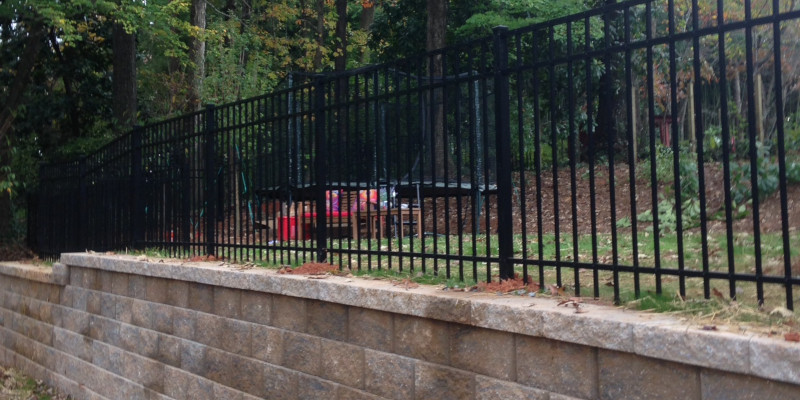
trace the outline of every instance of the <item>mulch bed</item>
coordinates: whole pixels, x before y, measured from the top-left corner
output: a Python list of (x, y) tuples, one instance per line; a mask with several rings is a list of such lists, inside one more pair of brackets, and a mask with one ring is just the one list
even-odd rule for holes
[[(524, 227), (528, 235), (536, 235), (539, 222), (544, 233), (554, 233), (558, 221), (559, 232), (571, 235), (575, 221), (578, 234), (592, 234), (592, 218), (594, 217), (596, 233), (609, 234), (623, 216), (631, 219), (631, 191), (635, 189), (634, 198), (636, 206), (635, 216), (652, 209), (653, 200), (648, 171), (642, 174), (643, 165), (637, 166), (635, 179), (631, 182), (628, 164), (617, 164), (613, 169), (613, 186), (611, 182), (611, 170), (606, 166), (599, 165), (595, 167), (594, 204), (593, 208), (588, 166), (577, 167), (575, 172), (576, 180), (574, 190), (571, 183), (572, 171), (567, 167), (563, 167), (554, 175), (551, 170), (543, 170), (538, 183), (542, 190), (537, 191), (537, 177), (532, 171), (525, 172), (522, 180), (517, 172), (513, 175), (514, 189), (512, 200), (513, 230), (518, 234), (523, 232), (523, 209), (525, 222)], [(455, 234), (462, 225), (466, 234), (471, 234), (473, 215), (471, 198), (463, 197), (460, 201), (456, 198), (425, 199), (425, 231)], [(724, 198), (723, 171), (720, 164), (712, 163), (705, 166), (705, 183), (706, 209), (709, 216), (721, 211), (724, 215)], [(780, 195), (778, 190), (759, 203), (759, 230), (762, 234), (782, 231)], [(790, 184), (787, 190), (788, 226), (794, 230), (800, 227), (800, 207), (794, 207), (795, 199), (800, 198), (800, 185)], [(746, 216), (732, 221), (733, 232), (753, 232), (753, 211), (751, 203), (746, 205)], [(497, 227), (497, 196), (490, 196), (488, 200), (489, 226), (494, 233)], [(675, 198), (671, 182), (658, 182), (657, 193)], [(725, 232), (726, 221), (708, 220), (708, 232)], [(485, 203), (478, 221), (480, 232), (485, 232), (487, 211)], [(643, 232), (650, 223), (639, 222), (636, 230)], [(537, 203), (541, 197), (541, 220), (539, 220)], [(630, 232), (630, 228), (618, 228), (617, 232)], [(614, 218), (612, 219), (612, 192), (614, 199)], [(689, 230), (699, 231), (699, 226)]]
[(340, 272), (338, 267), (334, 265), (325, 263), (306, 263), (297, 268), (293, 268), (286, 266), (282, 267), (279, 271), (280, 274), (307, 275), (313, 275), (336, 274)]

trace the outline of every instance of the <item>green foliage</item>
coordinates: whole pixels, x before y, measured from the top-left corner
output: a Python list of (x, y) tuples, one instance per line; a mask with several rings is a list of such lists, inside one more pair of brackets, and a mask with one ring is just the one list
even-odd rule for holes
[[(584, 11), (588, 8), (586, 2), (581, 0), (492, 0), (487, 3), (473, 5), (471, 15), (459, 26), (452, 30), (452, 37), (457, 41), (461, 41), (490, 35), (493, 28), (500, 25), (513, 29)], [(560, 32), (562, 39), (566, 39), (565, 32)]]
[[(659, 143), (656, 145), (655, 160), (655, 164), (656, 180), (659, 182), (671, 182), (674, 180), (673, 165), (673, 155), (672, 148), (664, 146)], [(641, 168), (638, 169), (640, 176), (645, 179), (649, 179), (651, 175), (651, 167), (652, 158), (647, 158), (642, 164)]]
[(786, 167), (787, 171), (786, 174), (788, 183), (794, 183), (792, 184), (800, 183), (800, 162), (797, 160), (791, 160), (790, 163), (787, 159), (787, 163)]
[(784, 126), (785, 132), (785, 142), (786, 148), (791, 149), (797, 149), (800, 145), (800, 110), (792, 115), (786, 118), (786, 122)]
[[(491, 35), (493, 27), (502, 25), (513, 29), (580, 12), (588, 9), (587, 0), (492, 0), (488, 2), (450, 1), (448, 20), (447, 43), (456, 43)], [(425, 52), (426, 36), (426, 0), (405, 0), (396, 2), (385, 2), (376, 13), (369, 44), (381, 62), (411, 56)], [(558, 43), (566, 43), (566, 33), (562, 26), (555, 36)], [(583, 34), (577, 31), (574, 36), (579, 44), (582, 39)]]
[[(4, 165), (0, 164), (0, 197), (6, 197), (8, 201), (0, 201), (0, 205), (10, 207), (8, 214), (11, 220), (3, 221), (4, 227), (0, 231), (0, 245), (8, 241), (13, 242), (24, 236), (26, 226), (25, 221), (26, 212), (25, 205), (25, 197), (20, 195), (24, 193), (26, 182), (23, 180), (24, 176), (18, 175), (12, 165)], [(0, 158), (0, 163), (4, 162)], [(10, 149), (14, 153), (14, 149)]]
[[(770, 155), (771, 150), (769, 145), (757, 143), (757, 158), (756, 162), (757, 174), (757, 184), (759, 200), (763, 200), (770, 195), (774, 193), (779, 189), (780, 181), (780, 173), (778, 160)], [(731, 179), (731, 194), (734, 201), (740, 203), (752, 199), (751, 180), (751, 163), (737, 161), (730, 163)], [(800, 182), (800, 165), (797, 160), (787, 160), (786, 165), (786, 178), (789, 183), (795, 183)]]
[(698, 168), (696, 161), (696, 154), (692, 151), (687, 146), (683, 146), (680, 152), (678, 165), (678, 169), (681, 191), (681, 199), (684, 201), (691, 198), (697, 198), (700, 189), (699, 185)]
[(713, 125), (707, 128), (704, 134), (703, 148), (704, 154), (705, 161), (718, 160), (722, 158), (723, 143), (722, 138), (722, 130), (720, 126)]
[(0, 193), (6, 192), (10, 196), (14, 196), (16, 193), (16, 189), (20, 184), (17, 178), (10, 165), (6, 165), (4, 166), (0, 166)]
[(394, 2), (387, 2), (380, 8), (376, 10), (369, 41), (369, 46), (373, 51), (378, 61), (385, 61), (412, 56), (425, 51), (426, 37), (426, 0), (405, 0)]
[[(664, 191), (660, 192), (657, 205), (660, 234), (674, 232), (677, 227), (677, 217), (676, 198), (674, 190), (675, 179), (674, 168), (675, 154), (672, 149), (659, 144), (656, 151), (655, 160), (656, 184), (664, 184)], [(680, 186), (680, 208), (681, 212), (682, 228), (686, 229), (696, 226), (699, 222), (701, 212), (699, 198), (699, 182), (697, 165), (695, 160), (696, 156), (688, 147), (684, 146), (678, 156), (678, 167)], [(651, 159), (647, 158), (639, 172), (640, 176), (649, 180), (651, 172)], [(654, 222), (653, 211), (649, 209), (637, 215), (637, 220), (641, 222)], [(652, 225), (647, 230), (652, 231)]]
[[(659, 224), (663, 234), (675, 230), (677, 222), (675, 196), (672, 189), (674, 181), (673, 168), (674, 157), (671, 149), (659, 145), (655, 159), (656, 180), (664, 185), (664, 190), (660, 193), (657, 205)], [(681, 151), (679, 159), (679, 171), (681, 190), (681, 213), (684, 229), (696, 226), (699, 222), (700, 212), (698, 171), (693, 152), (684, 147)], [(749, 161), (733, 161), (729, 164), (731, 180), (730, 191), (734, 218), (743, 218), (746, 214), (746, 204), (752, 201), (753, 192), (751, 188), (751, 165)], [(780, 177), (778, 161), (771, 154), (770, 146), (757, 143), (757, 156), (756, 163), (759, 200), (764, 200), (779, 189)], [(789, 158), (786, 162), (786, 177), (788, 183), (800, 183), (800, 161)], [(637, 215), (637, 220), (643, 222), (654, 222), (652, 210), (647, 210)], [(650, 170), (650, 160), (646, 160), (640, 170), (640, 176), (649, 180)], [(630, 227), (630, 219), (624, 218), (617, 221), (617, 227)], [(724, 218), (724, 210), (718, 210), (710, 218)]]

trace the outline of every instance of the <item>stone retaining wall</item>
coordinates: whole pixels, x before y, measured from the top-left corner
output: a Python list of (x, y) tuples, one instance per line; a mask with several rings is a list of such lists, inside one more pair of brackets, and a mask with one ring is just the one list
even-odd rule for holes
[(478, 293), (446, 293), (431, 287), (408, 289), (388, 282), (339, 277), (320, 279), (282, 275), (261, 269), (242, 270), (217, 263), (170, 264), (129, 257), (66, 253), (52, 269), (0, 262), (0, 360), (81, 399), (514, 399), (773, 399), (800, 399), (800, 344), (748, 334), (696, 329), (664, 316), (627, 312), (607, 307), (587, 305), (583, 314), (556, 305), (554, 300)]

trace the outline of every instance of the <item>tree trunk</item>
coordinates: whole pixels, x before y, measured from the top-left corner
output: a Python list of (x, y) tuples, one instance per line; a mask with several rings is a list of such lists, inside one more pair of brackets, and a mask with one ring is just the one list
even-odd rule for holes
[[(598, 151), (605, 151), (606, 156), (611, 156), (617, 139), (616, 112), (621, 101), (616, 89), (619, 85), (615, 77), (619, 68), (619, 56), (609, 52), (602, 57), (605, 68), (600, 78), (598, 86), (598, 110), (596, 119), (597, 125), (594, 135), (594, 151), (596, 156)], [(619, 40), (615, 27), (619, 27), (620, 11), (608, 11), (605, 16), (608, 27), (608, 46), (615, 45)], [(609, 6), (615, 4), (616, 0), (605, 0), (604, 5)]]
[[(433, 157), (433, 172), (437, 179), (446, 180), (446, 173), (451, 175), (454, 171), (445, 171), (447, 165), (452, 164), (446, 146), (444, 123), (444, 96), (443, 89), (437, 88), (432, 91), (430, 108), (432, 112), (432, 122), (434, 146)], [(445, 47), (447, 20), (447, 12), (448, 4), (447, 0), (427, 0), (426, 48), (428, 52)], [(429, 77), (435, 80), (444, 76), (442, 55), (434, 55), (429, 62)]]
[[(348, 21), (346, 0), (336, 0), (337, 19), (336, 30), (336, 35), (338, 39), (338, 45), (337, 54), (334, 61), (334, 68), (336, 72), (341, 72), (347, 70), (347, 25)], [(345, 103), (346, 105), (348, 95), (347, 90), (348, 76), (340, 76), (335, 83), (335, 94), (337, 103), (340, 107), (336, 111), (337, 134), (339, 138), (339, 142), (342, 148), (348, 148), (348, 133)], [(334, 179), (344, 173), (335, 162), (329, 172)]]
[(39, 24), (33, 24), (30, 28), (27, 42), (23, 53), (17, 66), (14, 82), (6, 93), (8, 94), (0, 107), (0, 144), (4, 139), (6, 135), (10, 130), (13, 119), (13, 114), (16, 109), (21, 103), (23, 95), (26, 89), (37, 58), (43, 46), (43, 41), (46, 33), (44, 27)]
[[(243, 84), (247, 79), (247, 66), (249, 59), (250, 52), (246, 46), (241, 51), (239, 61), (241, 76), (241, 80), (242, 84), (237, 85), (237, 99), (242, 99), (242, 90)], [(240, 35), (244, 35), (246, 31), (246, 27), (250, 22), (252, 11), (251, 1), (246, 0), (241, 1), (240, 26)]]
[[(241, 20), (240, 29), (239, 33), (243, 35), (246, 31), (246, 25), (250, 23), (251, 16), (252, 12), (252, 8), (249, 1), (242, 1), (241, 8)], [(243, 74), (244, 75), (245, 67), (248, 61), (249, 53), (246, 49), (242, 51), (241, 62)]]
[(112, 83), (113, 113), (116, 130), (128, 130), (136, 123), (137, 103), (136, 64), (136, 44), (135, 35), (127, 32), (121, 24), (115, 23), (113, 27), (113, 72)]
[[(428, 51), (439, 49), (445, 46), (447, 20), (448, 4), (447, 0), (427, 0), (426, 47)], [(439, 67), (441, 67), (441, 63), (438, 63)]]
[(374, 20), (375, 10), (376, 5), (374, 1), (368, 0), (364, 0), (362, 3), (362, 11), (360, 16), (359, 27), (360, 29), (365, 31), (369, 30)]
[(324, 43), (325, 37), (325, 0), (316, 0), (315, 5), (317, 20), (315, 33), (316, 39), (316, 49), (313, 61), (313, 72), (320, 72), (322, 67), (323, 55), (322, 50), (326, 44)]
[[(64, 73), (62, 71), (62, 79), (70, 113), (69, 117), (71, 128), (71, 137), (76, 138), (80, 136), (80, 113), (78, 109), (79, 102), (75, 99), (74, 93), (72, 89), (73, 85), (70, 72)], [(51, 28), (49, 34), (49, 39), (53, 50), (62, 66), (68, 71), (66, 58), (62, 52), (53, 28)], [(61, 140), (63, 141), (70, 139), (64, 135)]]
[(347, 65), (347, 25), (348, 21), (347, 10), (347, 0), (336, 0), (337, 21), (336, 26), (336, 35), (338, 39), (337, 47), (337, 53), (335, 59), (334, 68), (337, 72), (346, 70)]
[[(370, 0), (362, 0), (362, 11), (360, 16), (359, 25), (359, 29), (366, 32), (370, 30), (374, 20), (375, 10), (376, 5), (374, 1)], [(360, 62), (364, 65), (369, 59), (369, 55), (370, 53), (368, 47), (365, 46), (361, 51)]]
[[(203, 81), (205, 73), (205, 42), (202, 37), (192, 36), (189, 48), (190, 65), (188, 69), (187, 78), (189, 85), (189, 89), (187, 101), (189, 112), (196, 111), (202, 107), (201, 100)], [(201, 32), (206, 29), (206, 0), (192, 0), (190, 15), (190, 24)]]

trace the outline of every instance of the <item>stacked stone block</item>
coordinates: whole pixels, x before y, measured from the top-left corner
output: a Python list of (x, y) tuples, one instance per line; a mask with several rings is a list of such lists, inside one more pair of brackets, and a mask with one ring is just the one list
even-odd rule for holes
[[(539, 329), (506, 315), (487, 317), (487, 310), (508, 313), (513, 310), (496, 305), (473, 304), (467, 299), (437, 303), (408, 303), (408, 293), (383, 289), (347, 288), (347, 282), (322, 284), (300, 277), (281, 277), (260, 270), (242, 278), (241, 272), (223, 268), (198, 270), (197, 276), (173, 267), (136, 273), (137, 261), (116, 261), (110, 264), (58, 265), (53, 273), (33, 275), (23, 267), (0, 267), (0, 333), (2, 340), (0, 359), (81, 399), (482, 399), (562, 399), (675, 398), (688, 399), (747, 398), (752, 395), (780, 398), (800, 398), (800, 385), (772, 380), (722, 369), (622, 351), (611, 345), (607, 348), (544, 337)], [(388, 296), (394, 299), (343, 297), (337, 302), (318, 298), (344, 296), (333, 291), (337, 285), (360, 295)], [(395, 311), (385, 301), (408, 305), (409, 313)], [(587, 332), (574, 332), (576, 338)]]

